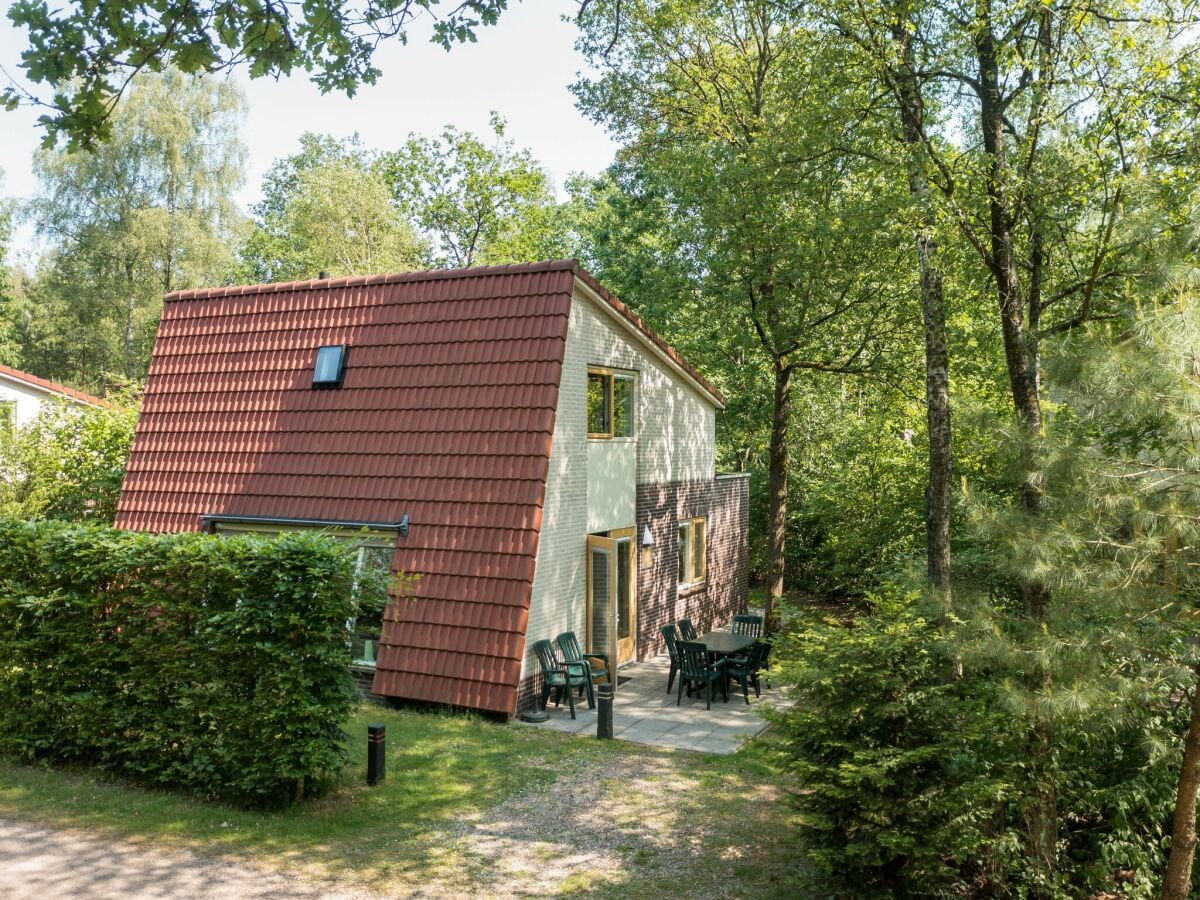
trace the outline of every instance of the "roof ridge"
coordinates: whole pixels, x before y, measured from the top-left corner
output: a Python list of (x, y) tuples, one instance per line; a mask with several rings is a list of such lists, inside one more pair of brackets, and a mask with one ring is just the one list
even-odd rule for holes
[(182, 290), (169, 293), (164, 296), (164, 303), (195, 299), (212, 299), (230, 296), (297, 290), (313, 290), (435, 280), (453, 280), (511, 274), (530, 274), (554, 271), (572, 271), (577, 273), (583, 269), (575, 257), (537, 262), (427, 270), (319, 279), (314, 279)]
[(101, 407), (111, 407), (111, 402), (68, 386), (42, 378), (0, 363), (0, 375), (9, 377), (15, 380), (89, 404)]

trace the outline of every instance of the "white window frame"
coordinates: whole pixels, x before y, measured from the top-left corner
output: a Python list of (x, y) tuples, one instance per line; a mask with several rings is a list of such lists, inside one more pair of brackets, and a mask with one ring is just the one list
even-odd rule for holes
[[(240, 522), (213, 522), (213, 533), (228, 535), (255, 535), (263, 537), (277, 537), (285, 533), (305, 531), (316, 531), (341, 541), (354, 542), (357, 546), (355, 576), (356, 582), (367, 561), (367, 551), (376, 548), (390, 549), (394, 555), (397, 536), (393, 533), (363, 528), (359, 529), (331, 526), (289, 527), (272, 523)], [(375, 661), (364, 659), (350, 661), (352, 666), (360, 668), (375, 668)], [(347, 630), (352, 644), (355, 637), (356, 618), (347, 620)], [(393, 563), (389, 561), (389, 573)]]

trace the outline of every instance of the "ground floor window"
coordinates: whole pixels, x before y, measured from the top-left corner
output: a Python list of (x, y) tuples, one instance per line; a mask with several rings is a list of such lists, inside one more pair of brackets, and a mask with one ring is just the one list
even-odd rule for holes
[(706, 520), (703, 516), (681, 521), (678, 527), (679, 551), (678, 582), (680, 587), (691, 587), (704, 582), (706, 578)]
[[(357, 548), (356, 580), (366, 571), (391, 572), (396, 546), (396, 536), (393, 532), (363, 528), (311, 525), (290, 525), (275, 519), (268, 523), (247, 519), (227, 521), (212, 521), (210, 528), (217, 534), (246, 534), (273, 537), (288, 531), (307, 530), (318, 530), (339, 540), (355, 544)], [(382, 629), (383, 609), (364, 613), (347, 622), (351, 649), (351, 665), (363, 667), (375, 667)]]
[[(351, 643), (351, 659), (353, 665), (375, 667), (382, 628), (383, 609), (362, 614), (350, 624), (352, 638)], [(391, 572), (395, 549), (394, 543), (364, 543), (359, 547), (357, 573), (369, 570), (387, 573)]]

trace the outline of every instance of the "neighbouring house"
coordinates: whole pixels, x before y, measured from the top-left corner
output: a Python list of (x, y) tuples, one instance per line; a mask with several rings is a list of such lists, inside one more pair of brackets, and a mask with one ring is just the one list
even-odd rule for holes
[(100, 407), (109, 405), (104, 400), (74, 389), (0, 364), (0, 430), (23, 426), (35, 418), (47, 403), (61, 402), (76, 407)]
[(624, 663), (662, 652), (660, 625), (689, 616), (701, 629), (726, 622), (746, 605), (748, 588), (748, 481), (714, 472), (715, 415), (726, 402), (712, 385), (573, 260), (521, 265), (186, 291), (167, 295), (117, 518), (120, 527), (155, 531), (274, 532), (291, 528), (323, 528), (359, 543), (361, 562), (419, 575), (413, 599), (394, 602), (381, 623), (356, 624), (355, 658), (371, 674), (374, 693), (511, 715), (533, 698), (539, 669), (526, 645), (573, 629), (587, 645)]

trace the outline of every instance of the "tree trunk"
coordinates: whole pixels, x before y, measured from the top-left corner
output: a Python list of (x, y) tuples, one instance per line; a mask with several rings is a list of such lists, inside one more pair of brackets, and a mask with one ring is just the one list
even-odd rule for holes
[(909, 31), (898, 23), (891, 35), (900, 52), (901, 64), (890, 74), (898, 96), (903, 138), (909, 157), (909, 189), (918, 206), (919, 223), (916, 238), (924, 330), (927, 420), (929, 443), (926, 523), (927, 529), (927, 575), (930, 585), (941, 594), (948, 605), (952, 599), (950, 531), (952, 467), (951, 420), (948, 384), (948, 348), (943, 281), (923, 145), (923, 105)]
[(788, 443), (791, 412), (791, 380), (794, 369), (776, 360), (771, 432), (770, 438), (768, 477), (770, 538), (768, 572), (768, 596), (764, 613), (767, 623), (773, 622), (776, 612), (776, 605), (784, 590), (786, 524), (787, 520), (788, 459)]
[(1200, 668), (1196, 668), (1198, 680), (1193, 689), (1190, 723), (1184, 739), (1184, 754), (1177, 787), (1173, 822), (1171, 847), (1162, 885), (1162, 900), (1187, 900), (1191, 895), (1192, 871), (1197, 840), (1197, 802), (1200, 795)]
[[(1015, 225), (1019, 218), (1010, 201), (1010, 172), (1006, 156), (1004, 115), (997, 50), (992, 30), (990, 0), (985, 0), (974, 39), (978, 66), (981, 132), (988, 162), (987, 185), (990, 267), (996, 286), (1006, 364), (1014, 407), (1022, 432), (1021, 455), (1024, 478), (1020, 489), (1022, 509), (1033, 518), (1041, 512), (1041, 473), (1036, 448), (1042, 426), (1035, 336), (1025, 328), (1020, 276), (1015, 250)], [(1027, 852), (1035, 867), (1048, 877), (1057, 865), (1057, 815), (1056, 792), (1050, 761), (1054, 738), (1052, 724), (1044, 715), (1034, 712), (1030, 751), (1031, 796), (1026, 808)], [(1026, 616), (1038, 623), (1044, 621), (1050, 596), (1043, 583), (1026, 578), (1021, 585)], [(1035, 689), (1048, 690), (1052, 683), (1049, 670), (1039, 673)]]

